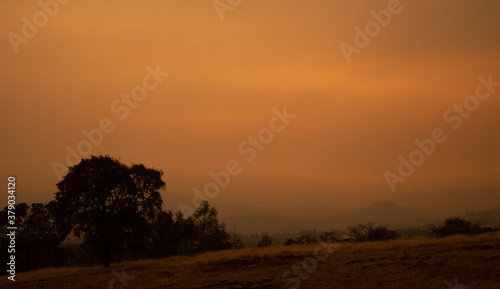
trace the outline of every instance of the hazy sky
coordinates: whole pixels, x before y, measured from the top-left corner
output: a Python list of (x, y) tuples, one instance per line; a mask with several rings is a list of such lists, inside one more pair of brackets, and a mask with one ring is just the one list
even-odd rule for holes
[[(418, 189), (433, 190), (455, 187), (479, 188), (500, 185), (500, 86), (479, 89), (482, 96), (490, 92), (490, 98), (480, 100), (475, 96), (480, 76), (500, 83), (500, 3), (496, 1), (403, 0), (399, 1), (267, 0), (235, 1), (222, 0), (158, 1), (69, 1), (65, 4), (48, 0), (47, 12), (35, 1), (8, 1), (0, 1), (0, 64), (1, 176), (16, 175), (19, 198), (56, 190), (57, 177), (53, 167), (54, 161), (66, 166), (67, 145), (74, 149), (86, 138), (81, 130), (97, 130), (102, 119), (109, 119), (114, 130), (104, 134), (101, 144), (91, 146), (91, 155), (109, 154), (127, 163), (140, 163), (164, 170), (167, 190), (191, 196), (195, 187), (202, 189), (210, 181), (209, 172), (224, 170), (228, 162), (236, 160), (242, 169), (219, 194), (218, 198), (267, 206), (324, 203), (353, 204), (361, 200), (381, 198)], [(396, 183), (392, 192), (383, 173), (388, 171), (397, 174), (400, 154), (407, 160), (412, 151), (418, 148), (414, 141), (430, 138), (435, 128), (441, 128), (447, 137), (403, 183)], [(267, 127), (277, 111), (284, 108), (295, 117), (250, 161), (237, 148)], [(144, 76), (157, 69), (170, 73), (157, 85), (154, 77), (146, 78), (150, 91), (142, 89)], [(126, 115), (122, 96), (132, 93), (147, 92), (141, 102), (133, 101)], [(361, 42), (362, 46), (347, 60), (341, 49), (341, 42), (353, 46)], [(469, 95), (467, 106), (475, 109), (464, 117), (454, 110), (454, 104), (462, 104)], [(388, 6), (395, 14), (380, 13), (384, 25), (374, 24), (373, 11), (387, 10)], [(355, 41), (356, 27), (364, 31), (368, 23), (369, 37)]]

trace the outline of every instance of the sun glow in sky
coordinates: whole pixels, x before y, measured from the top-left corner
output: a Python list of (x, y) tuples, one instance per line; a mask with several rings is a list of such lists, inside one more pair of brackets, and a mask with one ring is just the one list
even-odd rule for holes
[[(500, 2), (491, 0), (471, 1), (331, 1), (247, 0), (220, 15), (212, 1), (70, 1), (66, 4), (48, 0), (40, 2), (59, 3), (45, 25), (35, 27), (36, 33), (24, 25), (45, 19), (32, 17), (44, 9), (35, 1), (8, 1), (0, 2), (0, 85), (1, 100), (0, 113), (2, 176), (17, 176), (18, 196), (26, 200), (42, 192), (54, 192), (58, 179), (53, 167), (54, 162), (66, 165), (67, 146), (76, 150), (78, 143), (87, 138), (81, 131), (97, 129), (102, 119), (109, 119), (115, 128), (90, 150), (93, 155), (108, 154), (128, 163), (140, 163), (163, 170), (168, 191), (191, 196), (193, 187), (201, 187), (210, 181), (209, 172), (224, 170), (228, 161), (237, 160), (243, 169), (219, 195), (223, 198), (266, 206), (322, 203), (326, 201), (350, 204), (420, 189), (433, 190), (455, 187), (483, 188), (500, 184), (500, 86), (491, 86), (490, 97), (479, 101), (476, 108), (465, 116), (453, 110), (453, 116), (461, 115), (462, 123), (457, 129), (451, 128), (455, 123), (442, 116), (476, 92), (480, 76), (500, 83)], [(407, 159), (417, 147), (414, 140), (431, 138), (435, 128), (442, 128), (448, 137), (423, 163), (392, 192), (383, 173), (389, 171), (397, 174), (400, 155)], [(276, 110), (284, 109), (297, 116), (248, 162), (237, 146), (267, 127)], [(369, 43), (347, 59), (339, 46), (343, 42), (355, 46), (356, 26), (363, 30), (374, 18), (373, 13), (397, 4), (400, 12), (391, 16), (390, 21), (369, 39)], [(133, 101), (126, 117), (111, 106), (142, 84), (148, 68), (170, 73), (159, 81), (150, 76), (149, 84), (158, 83), (141, 101)], [(27, 40), (14, 46), (11, 32)]]

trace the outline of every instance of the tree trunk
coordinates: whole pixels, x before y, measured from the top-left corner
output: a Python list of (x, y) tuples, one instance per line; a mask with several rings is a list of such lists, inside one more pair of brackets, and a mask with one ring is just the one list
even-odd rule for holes
[(31, 268), (31, 244), (29, 243), (31, 243), (29, 240), (28, 245), (26, 249), (26, 269), (28, 272)]
[(109, 244), (107, 240), (105, 240), (103, 246), (103, 265), (106, 267), (110, 267), (110, 251)]

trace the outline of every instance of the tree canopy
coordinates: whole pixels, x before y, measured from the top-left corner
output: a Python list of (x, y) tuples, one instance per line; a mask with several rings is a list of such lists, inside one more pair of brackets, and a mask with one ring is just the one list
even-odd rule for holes
[[(47, 205), (39, 203), (34, 203), (30, 205), (25, 203), (20, 203), (15, 206), (16, 225), (17, 226), (15, 251), (18, 259), (18, 269), (22, 271), (37, 269), (49, 266), (59, 266), (69, 258), (71, 254), (68, 250), (58, 247), (64, 238), (58, 232), (57, 227)], [(5, 207), (3, 211), (0, 211), (0, 219), (2, 223), (2, 227), (1, 231), (4, 235), (10, 232), (6, 229), (7, 221), (8, 207)], [(1, 237), (0, 242), (2, 248), (6, 248), (9, 240)], [(7, 249), (0, 251), (0, 256), (7, 261)]]
[(483, 233), (495, 231), (494, 229), (490, 228), (482, 228), (477, 225), (474, 225), (470, 222), (462, 219), (458, 217), (453, 217), (445, 220), (444, 225), (442, 226), (436, 226), (432, 227), (432, 235), (439, 238), (457, 234), (472, 235), (482, 234)]
[(109, 267), (112, 254), (119, 258), (123, 252), (132, 248), (137, 249), (144, 247), (147, 234), (143, 231), (148, 229), (147, 223), (161, 212), (162, 202), (160, 191), (165, 187), (165, 183), (162, 179), (163, 171), (149, 168), (141, 164), (124, 165), (118, 160), (106, 155), (107, 156), (92, 156), (69, 168), (67, 175), (57, 184), (56, 200), (50, 203), (60, 226), (60, 234), (68, 234), (72, 232), (78, 238), (83, 237), (82, 246), (90, 252), (94, 253), (96, 259), (101, 259), (104, 265)]
[(398, 233), (396, 231), (388, 229), (386, 226), (382, 225), (375, 227), (375, 224), (372, 222), (365, 224), (359, 224), (355, 226), (349, 226), (347, 229), (350, 239), (355, 242), (376, 241), (385, 241), (399, 238), (398, 237)]

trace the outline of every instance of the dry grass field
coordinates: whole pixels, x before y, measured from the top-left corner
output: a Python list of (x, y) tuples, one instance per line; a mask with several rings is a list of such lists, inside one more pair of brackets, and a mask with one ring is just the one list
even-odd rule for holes
[[(2, 276), (0, 288), (111, 288), (266, 288), (394, 288), (441, 288), (445, 289), (474, 288), (500, 288), (500, 232), (471, 237), (458, 235), (442, 239), (417, 238), (384, 242), (331, 244), (327, 247), (319, 244), (254, 248), (207, 253), (193, 257), (174, 257), (163, 259), (116, 263), (112, 264), (111, 269), (101, 267), (79, 268), (52, 268), (18, 274), (15, 282), (7, 280), (7, 276)], [(283, 281), (283, 274), (288, 271), (284, 279), (292, 282), (286, 285)]]

